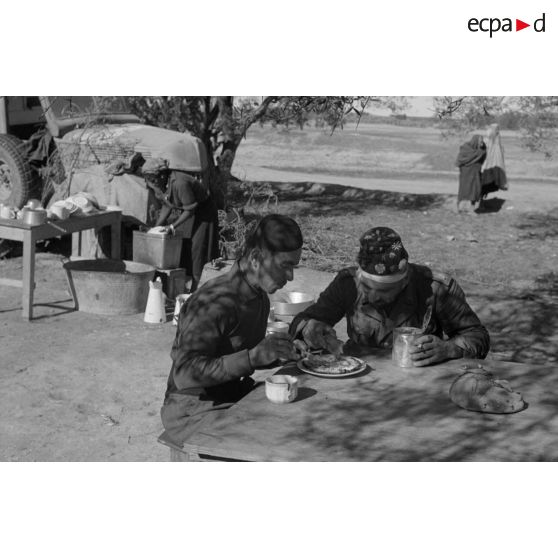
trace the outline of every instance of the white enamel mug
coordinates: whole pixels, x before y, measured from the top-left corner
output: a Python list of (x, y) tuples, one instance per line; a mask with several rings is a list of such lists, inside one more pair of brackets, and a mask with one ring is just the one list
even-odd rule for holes
[(266, 396), (271, 402), (280, 404), (292, 402), (296, 399), (298, 392), (298, 380), (294, 376), (286, 375), (275, 375), (266, 379), (265, 384), (265, 390)]

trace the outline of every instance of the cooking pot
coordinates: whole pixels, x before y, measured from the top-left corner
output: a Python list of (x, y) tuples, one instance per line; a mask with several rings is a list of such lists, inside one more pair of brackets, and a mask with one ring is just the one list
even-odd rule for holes
[(312, 305), (314, 301), (313, 295), (301, 292), (279, 291), (270, 297), (271, 305), (274, 309), (274, 314), (282, 316), (285, 315), (295, 315)]
[(32, 209), (24, 207), (21, 211), (22, 219), (23, 223), (30, 225), (38, 225), (42, 224), (46, 222), (47, 214), (46, 209)]

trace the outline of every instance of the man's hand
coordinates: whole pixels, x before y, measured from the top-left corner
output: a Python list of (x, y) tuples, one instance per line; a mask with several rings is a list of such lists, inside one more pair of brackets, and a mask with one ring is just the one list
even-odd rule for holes
[(317, 349), (324, 349), (338, 357), (342, 352), (343, 343), (337, 339), (335, 331), (332, 327), (327, 324), (311, 318), (302, 330), (302, 335), (303, 339), (308, 346)]
[(299, 339), (294, 339), (293, 344), (298, 355), (303, 358), (307, 357), (310, 353), (309, 354), (309, 349), (307, 345), (303, 340)]
[(409, 348), (409, 353), (415, 367), (419, 367), (431, 365), (446, 360), (463, 357), (463, 350), (457, 346), (450, 340), (445, 341), (434, 335), (423, 335), (416, 340), (414, 347)]
[(267, 366), (279, 359), (290, 360), (297, 360), (298, 358), (296, 351), (290, 336), (286, 333), (274, 333), (265, 338), (255, 347), (249, 351), (249, 356), (251, 364), (255, 368)]

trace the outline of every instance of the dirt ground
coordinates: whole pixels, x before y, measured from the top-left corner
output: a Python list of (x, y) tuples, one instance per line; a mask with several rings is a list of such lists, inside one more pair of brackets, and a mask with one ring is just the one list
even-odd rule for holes
[[(353, 177), (245, 167), (245, 178), (291, 183), (283, 188), (275, 185), (280, 200), (277, 209), (300, 220), (306, 240), (303, 258), (291, 288), (318, 294), (333, 276), (333, 271), (355, 260), (358, 235), (372, 225), (390, 225), (401, 233), (412, 259), (453, 273), (462, 285), (469, 300), (491, 333), (493, 359), (539, 362), (558, 362), (558, 189), (554, 181), (524, 177), (513, 182), (510, 191), (500, 194), (480, 215), (455, 215), (456, 173), (439, 173), (435, 179), (418, 173), (411, 177)], [(28, 323), (21, 318), (21, 290), (0, 285), (0, 461), (168, 461), (168, 450), (155, 441), (162, 428), (159, 413), (170, 365), (170, 348), (176, 331), (171, 321), (159, 326), (143, 323), (143, 315), (105, 317), (73, 311), (59, 254), (47, 252), (37, 254), (34, 320)], [(21, 279), (21, 257), (0, 261), (0, 276)], [(321, 183), (345, 185), (330, 188)]]
[[(0, 285), (0, 461), (164, 461), (169, 459), (169, 450), (155, 441), (162, 430), (159, 414), (171, 362), (169, 352), (176, 331), (171, 319), (173, 305), (169, 305), (168, 322), (161, 325), (146, 324), (142, 314), (127, 316), (103, 316), (73, 311), (60, 256), (52, 253), (38, 253), (36, 260), (36, 301), (33, 320), (29, 323), (21, 318), (21, 290)], [(319, 292), (328, 284), (331, 274), (301, 268), (291, 287)], [(0, 262), (2, 277), (21, 278), (21, 257)], [(210, 270), (205, 275), (205, 280), (216, 273)]]
[[(29, 323), (21, 319), (20, 289), (0, 286), (0, 461), (167, 461), (169, 451), (155, 441), (161, 429), (159, 411), (170, 366), (169, 350), (176, 331), (171, 321), (159, 326), (144, 323), (142, 314), (127, 316), (102, 316), (73, 311), (59, 255), (47, 252), (37, 254), (35, 319)], [(329, 197), (322, 194), (316, 203), (313, 193), (283, 193), (279, 208), (300, 219), (307, 239), (304, 259), (290, 288), (319, 293), (333, 276), (332, 271), (309, 269), (326, 267), (319, 250), (329, 239), (312, 236), (313, 218), (322, 221), (322, 236), (328, 228), (324, 220), (332, 219), (337, 247), (347, 258), (338, 264), (350, 263), (356, 252), (355, 234), (375, 222), (391, 223), (402, 234), (413, 259), (454, 268), (471, 304), (492, 334), (492, 358), (521, 361), (558, 361), (557, 291), (537, 289), (534, 279), (540, 272), (556, 270), (558, 227), (552, 228), (552, 212), (542, 225), (528, 218), (541, 213), (524, 213), (517, 209), (473, 216), (454, 215), (451, 209), (454, 199), (423, 194), (408, 194), (405, 199), (383, 192), (371, 192), (377, 202), (365, 204), (351, 195)], [(2, 277), (21, 278), (21, 257), (1, 261)], [(547, 208), (558, 207), (558, 193), (550, 190), (543, 201)], [(481, 230), (497, 237), (492, 244), (482, 245)], [(524, 274), (508, 271), (513, 265), (529, 266)], [(529, 225), (527, 232), (516, 226), (519, 221)], [(475, 267), (485, 267), (475, 276)], [(439, 247), (432, 253), (427, 245)], [(506, 275), (514, 277), (511, 285)]]

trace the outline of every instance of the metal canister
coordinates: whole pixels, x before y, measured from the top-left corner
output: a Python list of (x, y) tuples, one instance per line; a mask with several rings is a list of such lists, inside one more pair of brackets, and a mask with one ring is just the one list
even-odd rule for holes
[(47, 216), (46, 210), (42, 209), (32, 209), (24, 207), (22, 210), (22, 219), (24, 223), (32, 226), (39, 225), (45, 223)]
[(288, 333), (289, 329), (289, 324), (285, 322), (279, 321), (274, 321), (272, 322), (268, 322), (266, 332), (268, 335), (276, 333)]
[(409, 352), (409, 349), (415, 345), (415, 341), (422, 335), (422, 331), (420, 328), (408, 327), (394, 328), (393, 335), (392, 360), (400, 367), (407, 368), (413, 367), (414, 365)]

